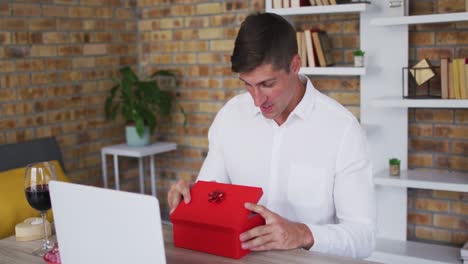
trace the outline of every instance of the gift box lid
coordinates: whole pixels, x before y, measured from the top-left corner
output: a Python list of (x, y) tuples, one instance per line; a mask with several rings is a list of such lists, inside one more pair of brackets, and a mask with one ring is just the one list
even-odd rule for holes
[(236, 230), (242, 228), (249, 218), (250, 211), (244, 207), (245, 202), (257, 203), (261, 197), (263, 193), (262, 189), (257, 187), (218, 183), (216, 182), (197, 181), (191, 188), (191, 201), (188, 205), (182, 201), (171, 215), (170, 218), (173, 223), (195, 223), (218, 227), (234, 229)]

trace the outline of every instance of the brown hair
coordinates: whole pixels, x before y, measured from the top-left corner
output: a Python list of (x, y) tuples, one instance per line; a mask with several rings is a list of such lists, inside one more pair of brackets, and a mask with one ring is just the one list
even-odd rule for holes
[(242, 23), (239, 32), (235, 41), (235, 46), (231, 57), (232, 69), (233, 72), (248, 72), (263, 64), (271, 63), (276, 70), (283, 69), (288, 73), (291, 60), (297, 54), (298, 50), (295, 30), (291, 24), (282, 17), (278, 15), (270, 13), (256, 13), (248, 16)]

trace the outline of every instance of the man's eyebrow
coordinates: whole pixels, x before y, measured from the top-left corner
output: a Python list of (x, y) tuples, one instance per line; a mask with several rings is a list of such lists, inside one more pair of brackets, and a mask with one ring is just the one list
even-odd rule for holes
[[(258, 82), (256, 85), (264, 83), (271, 81), (277, 80), (276, 79), (276, 77), (274, 77)], [(251, 84), (244, 80), (240, 77), (238, 78), (245, 83), (246, 84), (252, 85)]]

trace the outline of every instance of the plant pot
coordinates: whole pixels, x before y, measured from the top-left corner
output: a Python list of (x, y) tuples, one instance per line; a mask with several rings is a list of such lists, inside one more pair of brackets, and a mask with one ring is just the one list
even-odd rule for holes
[(363, 67), (364, 65), (364, 56), (354, 56), (354, 66), (357, 67)]
[(400, 165), (395, 164), (391, 164), (389, 169), (391, 177), (392, 176), (400, 176)]
[(126, 126), (126, 141), (128, 146), (131, 146), (136, 147), (148, 145), (150, 142), (150, 131), (149, 127), (145, 127), (143, 136), (141, 138), (138, 134), (135, 126)]

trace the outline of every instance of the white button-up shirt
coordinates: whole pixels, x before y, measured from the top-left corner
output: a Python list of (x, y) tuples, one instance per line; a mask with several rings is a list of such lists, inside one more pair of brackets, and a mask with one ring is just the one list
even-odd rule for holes
[(209, 130), (209, 151), (200, 172), (198, 180), (214, 180), (219, 182), (261, 187), (264, 193), (259, 203), (276, 213), (289, 220), (306, 224), (313, 234), (315, 242), (311, 250), (331, 254), (361, 258), (369, 256), (375, 245), (375, 209), (370, 159), (365, 136), (356, 118), (340, 104), (316, 90), (306, 77), (301, 76), (302, 81), (307, 81), (305, 94), (300, 102), (281, 126), (271, 119), (264, 118), (259, 108), (255, 106), (252, 98), (247, 92), (232, 98), (218, 113)]

